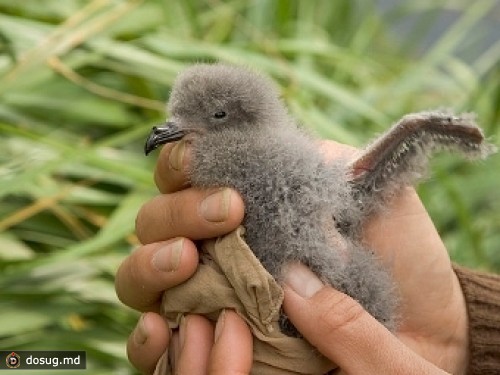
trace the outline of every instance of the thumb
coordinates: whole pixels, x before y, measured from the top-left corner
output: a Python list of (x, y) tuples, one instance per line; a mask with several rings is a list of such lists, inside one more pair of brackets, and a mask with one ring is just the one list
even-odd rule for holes
[(345, 294), (323, 284), (311, 270), (300, 264), (294, 264), (287, 267), (284, 281), (285, 298), (283, 305), (284, 310), (290, 320), (304, 337), (324, 355), (341, 368), (345, 373), (362, 374), (443, 374), (446, 373), (413, 352), (401, 342), (389, 331), (366, 311), (358, 302)]

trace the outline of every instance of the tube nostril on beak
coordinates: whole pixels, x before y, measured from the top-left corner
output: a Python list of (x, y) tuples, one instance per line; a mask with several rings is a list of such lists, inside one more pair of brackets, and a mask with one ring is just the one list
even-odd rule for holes
[(161, 126), (154, 126), (151, 131), (147, 139), (144, 147), (144, 151), (146, 155), (158, 147), (163, 144), (174, 142), (179, 140), (183, 138), (186, 133), (182, 130), (179, 129), (175, 123), (170, 121)]

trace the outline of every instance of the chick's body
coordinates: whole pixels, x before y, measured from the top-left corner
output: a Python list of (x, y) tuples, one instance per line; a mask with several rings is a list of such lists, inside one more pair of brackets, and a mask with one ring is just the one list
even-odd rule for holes
[(192, 167), (190, 174), (192, 185), (202, 187), (232, 187), (242, 195), (245, 203), (245, 240), (265, 268), (279, 281), (284, 266), (289, 262), (299, 261), (307, 265), (326, 282), (354, 297), (374, 316), (390, 328), (394, 327), (394, 312), (395, 298), (389, 276), (382, 268), (371, 252), (361, 246), (358, 242), (340, 235), (336, 228), (335, 221), (352, 222), (357, 214), (357, 205), (353, 202), (347, 178), (346, 164), (338, 162), (326, 163), (316, 148), (317, 144), (290, 124), (286, 131), (269, 127), (253, 133), (251, 137), (236, 129), (222, 129), (193, 141)]
[[(191, 142), (192, 156), (189, 173), (192, 185), (200, 187), (234, 187), (245, 200), (245, 216), (246, 240), (252, 250), (272, 276), (280, 280), (286, 263), (298, 261), (310, 267), (322, 280), (358, 300), (367, 311), (390, 329), (395, 329), (397, 297), (389, 274), (372, 252), (362, 244), (360, 228), (367, 218), (383, 208), (388, 199), (406, 186), (414, 183), (423, 175), (429, 156), (438, 150), (454, 150), (469, 158), (484, 158), (497, 149), (485, 141), (484, 136), (471, 114), (454, 115), (446, 111), (421, 112), (407, 115), (374, 141), (354, 160), (325, 161), (320, 152), (318, 142), (298, 128), (287, 112), (272, 82), (256, 73), (234, 66), (201, 64), (186, 69), (176, 80), (168, 105), (171, 117), (164, 127), (154, 127), (145, 145), (146, 154), (159, 145), (185, 138)], [(282, 326), (287, 333), (296, 333), (284, 319)]]
[(200, 65), (187, 70), (178, 78), (169, 103), (173, 121), (194, 134), (191, 141), (192, 157), (189, 173), (192, 185), (200, 187), (232, 187), (240, 193), (245, 203), (245, 239), (257, 257), (274, 278), (281, 280), (283, 267), (289, 262), (299, 261), (309, 266), (321, 279), (358, 300), (367, 311), (390, 328), (394, 327), (394, 309), (396, 299), (390, 278), (370, 251), (364, 248), (354, 236), (342, 236), (337, 228), (339, 223), (356, 223), (359, 219), (359, 206), (355, 204), (348, 180), (347, 162), (340, 160), (327, 163), (319, 151), (319, 143), (297, 127), (288, 115), (273, 86), (269, 81), (253, 73), (221, 65)]

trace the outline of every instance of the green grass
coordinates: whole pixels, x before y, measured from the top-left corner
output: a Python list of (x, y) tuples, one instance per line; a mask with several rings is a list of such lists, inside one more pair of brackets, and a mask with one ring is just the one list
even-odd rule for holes
[[(370, 1), (218, 0), (120, 0), (44, 0), (0, 0), (0, 287), (0, 349), (65, 349), (88, 350), (88, 372), (94, 374), (134, 374), (125, 357), (125, 341), (138, 315), (120, 304), (114, 294), (113, 277), (119, 263), (137, 243), (134, 234), (134, 217), (141, 204), (156, 193), (152, 178), (154, 159), (142, 157), (142, 144), (151, 126), (165, 118), (164, 107), (174, 77), (187, 63), (218, 60), (248, 65), (268, 73), (280, 83), (284, 99), (299, 121), (321, 136), (359, 146), (407, 112), (439, 107), (476, 112), (487, 136), (498, 143), (500, 139), (500, 40), (480, 51), (476, 48), (492, 31), (500, 16), (498, 4), (495, 0), (405, 1), (382, 13)], [(454, 260), (471, 266), (500, 272), (500, 158), (497, 154), (484, 162), (471, 164), (444, 155), (433, 162), (433, 175), (419, 190)], [(457, 16), (436, 39), (429, 41), (428, 32), (437, 28), (444, 10)], [(394, 27), (406, 23), (410, 25), (406, 36), (393, 31)]]

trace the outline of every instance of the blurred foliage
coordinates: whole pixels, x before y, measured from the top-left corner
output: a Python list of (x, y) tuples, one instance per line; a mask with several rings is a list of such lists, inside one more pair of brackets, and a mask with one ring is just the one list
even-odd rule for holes
[[(500, 136), (499, 2), (494, 0), (400, 1), (389, 7), (368, 1), (223, 0), (43, 0), (0, 0), (0, 299), (0, 349), (87, 349), (89, 374), (134, 374), (126, 359), (125, 342), (139, 315), (118, 303), (112, 283), (117, 266), (137, 243), (134, 233), (134, 217), (141, 204), (155, 194), (152, 178), (154, 159), (142, 156), (142, 144), (151, 126), (164, 118), (164, 104), (176, 73), (191, 62), (220, 60), (248, 65), (268, 73), (280, 83), (284, 99), (298, 120), (322, 136), (359, 146), (407, 112), (439, 107), (476, 112), (487, 136), (498, 143)], [(432, 164), (433, 176), (419, 190), (448, 247), (453, 259), (469, 266), (500, 271), (500, 157), (496, 155), (484, 162), (469, 164), (455, 157), (441, 156)]]

